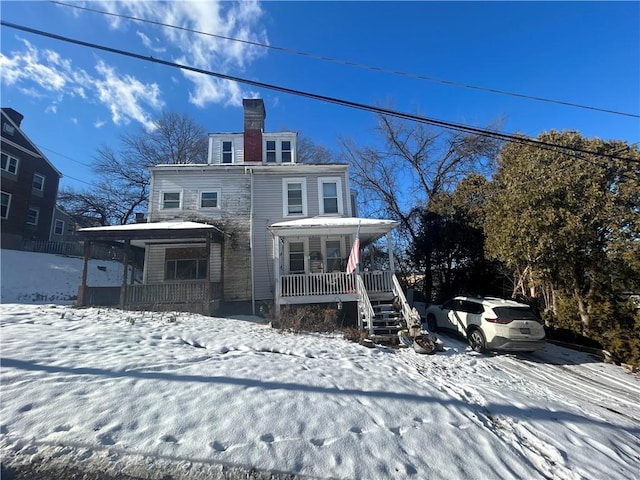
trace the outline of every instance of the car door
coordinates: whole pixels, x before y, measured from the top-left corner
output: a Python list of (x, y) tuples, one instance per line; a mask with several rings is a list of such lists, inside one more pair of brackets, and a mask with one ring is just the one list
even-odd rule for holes
[(454, 300), (454, 303), (448, 311), (447, 316), (448, 322), (450, 326), (449, 328), (453, 330), (462, 335), (466, 335), (466, 313), (464, 310), (464, 301), (460, 300)]
[(440, 308), (441, 314), (437, 316), (438, 328), (456, 331), (456, 327), (453, 321), (453, 312), (455, 312), (457, 302), (454, 298), (445, 302)]

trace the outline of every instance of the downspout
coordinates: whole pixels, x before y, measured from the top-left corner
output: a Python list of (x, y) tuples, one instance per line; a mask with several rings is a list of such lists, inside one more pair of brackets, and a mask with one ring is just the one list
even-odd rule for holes
[(253, 236), (254, 224), (254, 173), (252, 168), (246, 168), (245, 172), (248, 170), (250, 174), (250, 229), (249, 233), (250, 237), (250, 251), (251, 259), (250, 257), (251, 279), (251, 293), (252, 311), (252, 315), (256, 316), (255, 293), (255, 285), (254, 262)]

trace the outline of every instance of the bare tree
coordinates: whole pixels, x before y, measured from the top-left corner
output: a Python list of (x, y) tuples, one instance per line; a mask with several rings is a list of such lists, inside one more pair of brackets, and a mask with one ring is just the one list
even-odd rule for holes
[(149, 167), (160, 164), (206, 163), (207, 159), (208, 141), (206, 131), (187, 115), (170, 112), (165, 112), (155, 122), (155, 129), (150, 132), (141, 129), (133, 133), (124, 134), (120, 138), (121, 145), (119, 151), (107, 145), (100, 146), (95, 155), (93, 170), (96, 175), (96, 181), (92, 188), (83, 190), (63, 189), (58, 196), (59, 204), (81, 225), (96, 224), (103, 225), (131, 223), (136, 212), (146, 211), (149, 192)]
[[(352, 181), (359, 191), (361, 205), (367, 214), (392, 218), (400, 222), (397, 239), (405, 251), (409, 245), (416, 244), (421, 234), (421, 222), (424, 212), (428, 210), (430, 201), (440, 193), (450, 189), (465, 176), (472, 172), (486, 172), (492, 169), (499, 147), (498, 142), (489, 137), (453, 131), (438, 130), (423, 124), (396, 119), (381, 114), (378, 118), (377, 132), (382, 144), (381, 148), (371, 147), (361, 147), (346, 139), (341, 140), (344, 154), (351, 165)], [(423, 265), (427, 281), (430, 274), (430, 265)]]

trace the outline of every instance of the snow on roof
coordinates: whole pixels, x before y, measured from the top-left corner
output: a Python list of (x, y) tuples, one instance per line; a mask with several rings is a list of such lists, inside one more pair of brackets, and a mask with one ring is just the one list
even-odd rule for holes
[(301, 219), (279, 222), (272, 224), (269, 228), (280, 229), (293, 228), (291, 229), (312, 227), (319, 228), (325, 228), (350, 227), (355, 229), (360, 225), (361, 228), (366, 227), (387, 227), (390, 231), (399, 223), (393, 220), (377, 219), (354, 217), (311, 217)]
[(186, 221), (179, 222), (162, 222), (140, 223), (95, 227), (90, 227), (79, 229), (78, 232), (94, 232), (107, 231), (112, 232), (119, 231), (128, 232), (150, 230), (175, 230), (198, 229), (213, 229), (218, 230), (216, 226), (201, 223)]

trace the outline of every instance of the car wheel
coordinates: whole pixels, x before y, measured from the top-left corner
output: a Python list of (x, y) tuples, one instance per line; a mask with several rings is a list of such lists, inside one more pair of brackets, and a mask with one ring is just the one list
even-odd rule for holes
[(479, 353), (483, 353), (486, 349), (486, 343), (484, 335), (480, 329), (476, 328), (468, 333), (468, 337), (470, 345), (473, 351)]
[(437, 332), (437, 324), (435, 316), (433, 314), (429, 314), (427, 317), (427, 326), (429, 331), (433, 332)]

